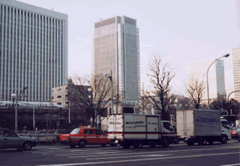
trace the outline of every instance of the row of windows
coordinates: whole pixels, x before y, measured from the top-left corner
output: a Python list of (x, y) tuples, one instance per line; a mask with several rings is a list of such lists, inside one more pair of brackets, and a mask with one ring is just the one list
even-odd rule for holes
[(34, 18), (38, 20), (39, 20), (39, 17), (42, 21), (42, 19), (44, 20), (46, 19), (50, 21), (51, 23), (51, 20), (55, 19), (53, 22), (58, 22), (59, 25), (60, 23), (63, 24), (63, 20), (55, 20), (57, 19), (48, 16), (40, 15), (35, 13), (31, 13), (27, 11), (21, 10), (15, 8), (4, 6), (6, 5), (1, 5), (1, 10), (3, 15), (3, 12), (6, 16), (7, 12), (10, 13), (11, 11), (11, 15), (16, 14), (14, 15), (18, 14), (20, 16), (24, 16), (26, 19), (26, 16)]

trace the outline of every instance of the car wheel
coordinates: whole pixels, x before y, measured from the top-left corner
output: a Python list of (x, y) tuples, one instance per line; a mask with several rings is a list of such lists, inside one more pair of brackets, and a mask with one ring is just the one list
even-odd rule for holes
[(105, 145), (107, 144), (104, 144), (100, 146), (104, 147), (107, 146)]
[(32, 149), (32, 145), (28, 142), (27, 142), (23, 144), (23, 149), (26, 150), (27, 150), (27, 151)]
[(222, 144), (226, 144), (227, 142), (227, 137), (225, 136), (223, 136), (221, 142)]
[(70, 145), (71, 148), (75, 148), (76, 145)]
[(163, 145), (161, 146), (166, 147), (170, 146), (169, 145), (169, 144), (168, 140), (164, 140)]
[(21, 148), (17, 148), (18, 151), (23, 151), (22, 146)]
[(80, 148), (84, 148), (86, 145), (86, 141), (82, 140), (78, 142), (80, 143), (78, 144)]

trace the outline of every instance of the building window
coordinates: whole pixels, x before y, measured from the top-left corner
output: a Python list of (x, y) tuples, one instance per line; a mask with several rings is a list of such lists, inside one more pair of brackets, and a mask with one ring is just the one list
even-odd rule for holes
[(54, 92), (54, 90), (51, 91)]
[(68, 102), (65, 103), (68, 104)]
[(61, 98), (63, 96), (59, 96), (56, 98)]
[(61, 88), (56, 91), (61, 91), (62, 89)]
[(59, 105), (61, 105), (61, 103), (56, 103)]
[(52, 101), (54, 98), (55, 97), (52, 97)]

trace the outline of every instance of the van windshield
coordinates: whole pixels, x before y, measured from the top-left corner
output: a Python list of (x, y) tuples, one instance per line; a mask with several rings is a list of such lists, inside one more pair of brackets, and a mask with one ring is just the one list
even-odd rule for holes
[(78, 134), (80, 130), (80, 128), (77, 128), (73, 130), (70, 134)]

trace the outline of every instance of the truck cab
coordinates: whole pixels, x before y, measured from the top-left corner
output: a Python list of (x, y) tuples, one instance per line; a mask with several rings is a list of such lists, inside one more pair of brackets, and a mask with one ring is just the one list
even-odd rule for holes
[(231, 135), (231, 131), (230, 126), (228, 121), (222, 117), (220, 118), (221, 122), (222, 125), (221, 126), (222, 131), (222, 135), (226, 135), (228, 140), (231, 140), (232, 139)]

